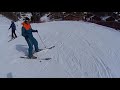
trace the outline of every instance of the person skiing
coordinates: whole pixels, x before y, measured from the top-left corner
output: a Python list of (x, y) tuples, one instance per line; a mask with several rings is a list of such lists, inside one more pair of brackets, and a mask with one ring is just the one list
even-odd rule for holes
[(37, 57), (33, 55), (33, 45), (35, 49), (35, 52), (39, 52), (40, 50), (38, 47), (38, 42), (37, 41), (33, 36), (32, 32), (38, 32), (38, 30), (33, 30), (31, 27), (30, 23), (30, 19), (27, 17), (26, 17), (24, 22), (22, 24), (22, 30), (21, 28), (22, 32), (22, 35), (25, 39), (29, 47), (28, 50), (28, 59), (36, 59)]
[(13, 39), (17, 38), (17, 36), (15, 32), (16, 28), (16, 26), (14, 22), (15, 21), (11, 21), (11, 24), (8, 30), (11, 28), (12, 30), (12, 35), (11, 39)]

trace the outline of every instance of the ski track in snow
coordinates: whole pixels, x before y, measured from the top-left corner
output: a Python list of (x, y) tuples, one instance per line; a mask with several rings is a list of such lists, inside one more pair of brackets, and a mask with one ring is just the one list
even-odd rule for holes
[[(95, 56), (97, 55), (94, 53), (97, 49), (93, 48), (90, 46), (90, 42), (82, 37), (79, 37), (79, 39), (82, 38), (81, 42), (85, 43), (84, 44), (85, 46), (85, 44), (89, 46), (87, 47), (88, 49), (91, 53), (92, 57), (94, 61), (94, 63), (96, 67), (98, 70), (97, 69), (98, 73), (98, 77), (111, 77), (111, 72), (110, 74), (109, 70), (107, 66), (99, 56)], [(89, 62), (88, 65), (91, 65)], [(100, 52), (100, 48), (98, 48), (99, 50)], [(94, 47), (99, 47), (97, 46), (96, 46)], [(95, 43), (94, 44), (95, 46)], [(86, 62), (86, 64), (87, 64), (87, 63)], [(92, 71), (92, 68), (91, 69)]]
[[(84, 76), (87, 77), (87, 76), (90, 77), (96, 77), (94, 76), (101, 77), (112, 77), (112, 75), (111, 71), (108, 67), (99, 56), (96, 56), (96, 54), (94, 52), (97, 50), (101, 51), (99, 47), (97, 45), (94, 47), (98, 48), (96, 49), (90, 46), (90, 42), (84, 38), (82, 37), (79, 36), (73, 32), (71, 36), (71, 33), (64, 34), (64, 37), (62, 34), (61, 39), (61, 40), (55, 42), (55, 43), (60, 46), (58, 46), (59, 50), (57, 50), (57, 60), (59, 63), (61, 59), (62, 61), (62, 62), (65, 62), (61, 64), (65, 64), (68, 65), (65, 67), (69, 68), (65, 71), (69, 72), (69, 75), (73, 77), (77, 77), (75, 76), (77, 75), (78, 77), (82, 77), (82, 73), (83, 75), (84, 78)], [(89, 75), (90, 73), (88, 72), (84, 72), (83, 74), (83, 71), (84, 70), (85, 71), (85, 69), (86, 67), (85, 68), (83, 67), (82, 67), (81, 63), (80, 64), (80, 59), (76, 56), (78, 52), (75, 51), (75, 47), (74, 49), (70, 48), (67, 45), (66, 48), (63, 41), (62, 43), (62, 39), (70, 39), (72, 35), (75, 36), (77, 36), (72, 38), (73, 39), (78, 39), (75, 41), (79, 42), (80, 39), (80, 45), (79, 43), (80, 46), (81, 42), (85, 45), (87, 45), (87, 47), (86, 47), (89, 52), (90, 50), (91, 55), (92, 54), (91, 58), (92, 56), (92, 60), (91, 62), (87, 61), (89, 62), (87, 63), (82, 62), (85, 63), (82, 65), (87, 64), (86, 66), (89, 66), (90, 66), (90, 71), (89, 69), (90, 72), (94, 67), (95, 68), (97, 69), (93, 72), (97, 72), (96, 74), (98, 75), (89, 76)], [(65, 57), (66, 54), (67, 58), (66, 59), (64, 58), (62, 59), (59, 57)], [(75, 71), (76, 72), (79, 72), (78, 75), (77, 74), (74, 76)], [(67, 61), (64, 61), (62, 60), (66, 60)], [(102, 52), (101, 52), (102, 54), (104, 53)], [(62, 65), (64, 66), (66, 65)], [(91, 66), (89, 65), (93, 65)], [(83, 68), (83, 69), (82, 71), (82, 68)], [(81, 68), (81, 72), (80, 71)], [(70, 69), (70, 73), (69, 71)], [(82, 38), (82, 41), (81, 39)], [(95, 42), (94, 43), (95, 45)], [(69, 50), (66, 50), (67, 49)], [(92, 61), (92, 64), (91, 63)], [(72, 75), (73, 73), (73, 76)]]

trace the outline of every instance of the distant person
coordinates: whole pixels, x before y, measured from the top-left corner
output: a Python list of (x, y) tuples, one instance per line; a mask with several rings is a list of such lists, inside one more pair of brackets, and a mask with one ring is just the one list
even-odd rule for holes
[(16, 28), (16, 26), (14, 22), (15, 21), (11, 21), (11, 26), (10, 24), (9, 30), (11, 27), (12, 31), (12, 35), (11, 39), (13, 39), (17, 38), (17, 36), (15, 32)]
[(28, 59), (35, 59), (38, 57), (33, 56), (33, 44), (35, 48), (35, 52), (39, 52), (40, 50), (38, 47), (38, 42), (37, 41), (33, 36), (32, 32), (38, 32), (38, 30), (33, 30), (31, 27), (30, 23), (30, 19), (27, 17), (23, 20), (26, 20), (21, 24), (23, 25), (22, 28), (22, 35), (25, 39), (29, 47), (28, 52)]

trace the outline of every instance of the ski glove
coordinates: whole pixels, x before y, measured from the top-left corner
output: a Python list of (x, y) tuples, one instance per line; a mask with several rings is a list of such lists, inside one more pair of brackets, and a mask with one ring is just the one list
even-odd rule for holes
[(38, 30), (34, 30), (37, 32), (38, 34)]
[(32, 30), (32, 32), (38, 32), (38, 30)]

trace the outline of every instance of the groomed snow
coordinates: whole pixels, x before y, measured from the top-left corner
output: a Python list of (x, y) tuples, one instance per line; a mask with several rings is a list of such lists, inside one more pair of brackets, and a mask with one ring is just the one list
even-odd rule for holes
[[(17, 78), (113, 78), (120, 77), (120, 32), (117, 31), (111, 28), (106, 27), (91, 23), (80, 21), (57, 21), (42, 23), (37, 23), (31, 24), (33, 29), (38, 30), (41, 37), (47, 47), (50, 47), (55, 45), (55, 48), (48, 50), (42, 51), (34, 55), (41, 59), (39, 60), (32, 60), (22, 59), (18, 57), (23, 56), (28, 53), (27, 52), (28, 47), (26, 42), (24, 38), (21, 35), (21, 22), (16, 22), (17, 26), (17, 32), (18, 38), (10, 42), (8, 42), (11, 33), (8, 29), (10, 25), (10, 20), (9, 20), (2, 16), (0, 16), (0, 51), (1, 49), (0, 56), (0, 77), (3, 78), (10, 78), (8, 77)], [(44, 48), (43, 44), (41, 42), (37, 33), (33, 33), (34, 37), (38, 40), (39, 46), (39, 48)], [(42, 60), (42, 58), (52, 58), (49, 60)]]

